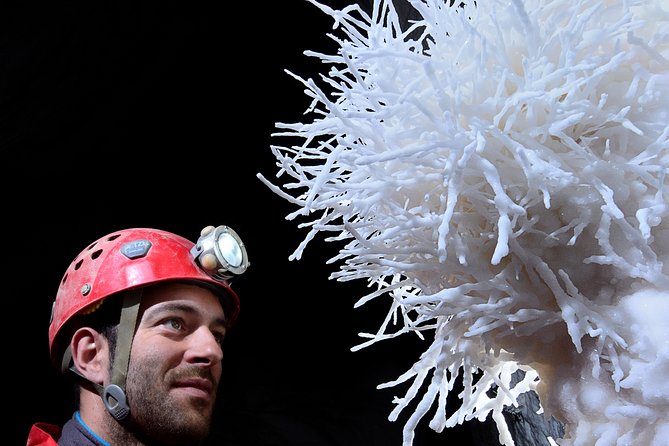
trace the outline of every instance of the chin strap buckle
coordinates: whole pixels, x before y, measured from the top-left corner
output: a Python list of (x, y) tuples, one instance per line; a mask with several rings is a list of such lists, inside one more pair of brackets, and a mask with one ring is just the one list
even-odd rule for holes
[(127, 403), (125, 393), (118, 385), (112, 384), (105, 387), (102, 397), (104, 403), (109, 413), (119, 422), (125, 419), (129, 415), (130, 411), (129, 407)]

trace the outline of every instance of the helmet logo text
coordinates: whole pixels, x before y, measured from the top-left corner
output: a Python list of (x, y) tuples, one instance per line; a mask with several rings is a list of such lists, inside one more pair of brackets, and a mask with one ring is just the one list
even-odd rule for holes
[(145, 239), (141, 239), (130, 242), (125, 243), (120, 250), (127, 258), (132, 259), (143, 257), (147, 254), (152, 246), (151, 242)]

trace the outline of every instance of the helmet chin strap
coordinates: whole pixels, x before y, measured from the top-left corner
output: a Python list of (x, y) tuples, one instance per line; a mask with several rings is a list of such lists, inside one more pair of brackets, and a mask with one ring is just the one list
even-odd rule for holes
[[(115, 351), (113, 357), (111, 383), (104, 387), (97, 383), (91, 382), (102, 399), (107, 410), (113, 418), (120, 422), (126, 419), (130, 413), (125, 392), (125, 388), (130, 354), (137, 321), (142, 292), (141, 288), (125, 292), (118, 327)], [(72, 365), (69, 369), (83, 379), (88, 380)]]
[(130, 409), (127, 403), (125, 391), (126, 380), (132, 343), (134, 337), (139, 309), (142, 293), (142, 288), (124, 292), (123, 302), (117, 333), (117, 339), (112, 367), (111, 383), (105, 387), (102, 396), (103, 402), (109, 413), (119, 422), (127, 418), (130, 412)]

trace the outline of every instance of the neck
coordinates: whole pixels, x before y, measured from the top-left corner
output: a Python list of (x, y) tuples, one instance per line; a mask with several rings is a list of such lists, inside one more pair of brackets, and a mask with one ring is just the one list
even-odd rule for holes
[(102, 400), (97, 394), (91, 392), (87, 395), (81, 397), (79, 413), (81, 420), (90, 430), (104, 441), (110, 445), (137, 446), (170, 446), (176, 444), (187, 444), (195, 446), (200, 443), (194, 443), (190, 441), (179, 440), (173, 437), (166, 442), (146, 438), (141, 429), (133, 428), (132, 415), (127, 420), (122, 423), (118, 422), (107, 410)]
[(104, 441), (111, 445), (144, 446), (159, 446), (138, 439), (136, 435), (124, 425), (118, 422), (107, 410), (100, 396), (96, 393), (87, 390), (83, 390), (81, 395), (79, 412), (81, 419), (86, 426)]

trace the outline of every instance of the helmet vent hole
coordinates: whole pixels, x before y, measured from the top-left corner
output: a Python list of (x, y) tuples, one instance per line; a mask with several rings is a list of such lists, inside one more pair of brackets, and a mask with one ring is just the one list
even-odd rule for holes
[(76, 263), (74, 267), (75, 271), (80, 269), (81, 266), (83, 262), (83, 259), (80, 260)]
[(100, 250), (97, 250), (91, 254), (91, 259), (95, 260), (96, 259), (102, 254), (103, 250), (102, 249), (98, 249)]

